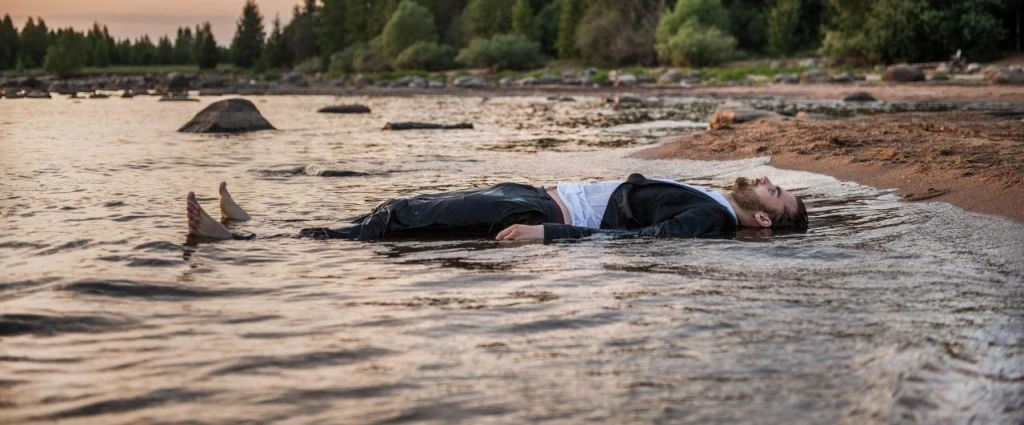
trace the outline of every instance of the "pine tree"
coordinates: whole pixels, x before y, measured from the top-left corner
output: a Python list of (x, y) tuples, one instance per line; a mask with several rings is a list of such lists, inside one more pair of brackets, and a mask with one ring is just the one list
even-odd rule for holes
[(367, 3), (370, 5), (366, 17), (366, 21), (367, 39), (372, 39), (380, 35), (396, 9), (400, 0), (375, 0)]
[(22, 31), (21, 38), (21, 47), (20, 52), (23, 65), (27, 68), (34, 68), (42, 66), (50, 43), (50, 39), (49, 31), (43, 19), (39, 18), (37, 21), (29, 17), (27, 22)]
[(318, 13), (317, 39), (322, 55), (327, 57), (342, 50), (346, 47), (346, 30), (345, 26), (346, 10), (346, 0), (323, 0), (323, 4)]
[(558, 34), (557, 47), (560, 58), (575, 58), (579, 56), (579, 50), (577, 46), (577, 31), (579, 23), (582, 18), (585, 11), (585, 6), (582, 0), (562, 0)]
[(189, 27), (181, 27), (178, 28), (174, 46), (173, 59), (173, 64), (185, 64), (194, 63), (193, 54), (194, 46), (195, 42), (192, 31)]
[(770, 10), (768, 21), (768, 43), (769, 47), (774, 54), (788, 55), (794, 53), (797, 48), (796, 32), (800, 24), (799, 23), (801, 0), (777, 0), (774, 7)]
[(291, 51), (292, 59), (295, 63), (301, 62), (318, 54), (316, 30), (315, 27), (315, 17), (311, 5), (307, 4), (304, 8), (296, 5), (293, 10), (293, 20), (283, 29), (283, 34)]
[(196, 35), (195, 63), (202, 69), (215, 69), (220, 60), (221, 54), (220, 50), (217, 45), (209, 22), (205, 22), (202, 26), (197, 26)]
[(118, 42), (116, 46), (117, 56), (117, 60), (113, 63), (120, 65), (132, 65), (132, 45), (131, 40), (125, 39)]
[(254, 0), (247, 0), (243, 8), (242, 15), (238, 21), (235, 35), (230, 48), (231, 52), (232, 63), (241, 68), (251, 68), (259, 58), (262, 53), (264, 39), (266, 35), (264, 30), (263, 19)]
[(512, 29), (512, 12), (513, 4), (507, 0), (471, 0), (463, 13), (463, 22), (465, 35), (469, 41), (475, 38), (490, 38), (495, 35), (507, 33)]
[(283, 35), (279, 16), (274, 18), (273, 25), (273, 29), (266, 44), (261, 61), (267, 68), (280, 68), (290, 66), (292, 63), (291, 51), (288, 44)]
[(173, 63), (173, 58), (174, 50), (170, 40), (165, 34), (159, 39), (156, 51), (155, 63), (161, 65), (169, 65)]
[(514, 33), (518, 34), (530, 39), (535, 39), (534, 18), (530, 0), (517, 0), (512, 11), (512, 28)]
[(9, 15), (5, 15), (0, 25), (0, 69), (11, 69), (15, 68), (19, 52), (20, 41), (18, 31)]
[(110, 51), (108, 47), (108, 42), (104, 34), (104, 30), (98, 23), (94, 23), (93, 27), (89, 32), (87, 38), (92, 51), (87, 62), (91, 66), (104, 68), (110, 66)]
[(156, 48), (147, 34), (137, 39), (136, 42), (132, 45), (131, 62), (133, 65), (144, 66), (154, 65), (156, 58)]

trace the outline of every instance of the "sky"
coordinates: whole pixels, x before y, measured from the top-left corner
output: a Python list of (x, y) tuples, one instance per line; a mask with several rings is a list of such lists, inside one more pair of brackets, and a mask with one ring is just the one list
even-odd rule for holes
[[(192, 26), (209, 20), (218, 44), (229, 45), (235, 31), (236, 21), (241, 14), (245, 0), (0, 0), (0, 15), (9, 14), (19, 30), (23, 27), (29, 16), (41, 16), (49, 28), (70, 26), (80, 30), (90, 28), (95, 21), (106, 25), (114, 38), (135, 38), (148, 34), (154, 41), (162, 35), (169, 35), (173, 39), (179, 26)], [(279, 13), (283, 23), (290, 21), (293, 7), (302, 0), (255, 0), (265, 19), (265, 27), (269, 33), (274, 15)]]

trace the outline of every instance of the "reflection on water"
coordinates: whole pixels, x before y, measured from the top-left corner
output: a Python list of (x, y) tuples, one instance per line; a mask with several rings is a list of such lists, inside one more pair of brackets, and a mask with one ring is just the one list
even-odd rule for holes
[[(202, 423), (286, 421), (293, 423), (584, 423), (1020, 423), (1024, 418), (1024, 225), (965, 212), (945, 204), (902, 204), (894, 194), (813, 174), (772, 169), (761, 159), (717, 163), (633, 160), (619, 146), (643, 146), (681, 130), (680, 121), (702, 122), (715, 103), (664, 100), (660, 106), (614, 109), (589, 98), (567, 104), (535, 98), (471, 98), (344, 99), (370, 105), (373, 115), (333, 116), (312, 113), (335, 99), (279, 97), (254, 100), (279, 131), (219, 138), (173, 132), (204, 105), (166, 104), (148, 100), (0, 102), (0, 215), (0, 423)], [(548, 244), (443, 239), (370, 243), (293, 238), (299, 228), (329, 225), (393, 197), (514, 181), (543, 185), (565, 180), (619, 179), (635, 171), (722, 188), (737, 176), (764, 174), (804, 197), (812, 214), (812, 231), (805, 234), (745, 230), (729, 240), (588, 240)], [(256, 240), (185, 245), (184, 194), (194, 189), (203, 205), (215, 208), (217, 182), (229, 180), (235, 198), (257, 218), (237, 227), (260, 235)], [(382, 122), (399, 121), (473, 122), (477, 130), (453, 132), (380, 132)]]

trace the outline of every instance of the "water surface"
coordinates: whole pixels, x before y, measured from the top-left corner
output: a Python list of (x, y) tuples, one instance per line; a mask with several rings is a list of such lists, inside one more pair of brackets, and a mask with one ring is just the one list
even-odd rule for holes
[[(1021, 424), (1024, 412), (1024, 224), (967, 212), (943, 203), (900, 203), (894, 193), (813, 174), (773, 169), (762, 159), (729, 162), (639, 161), (625, 156), (704, 120), (715, 101), (667, 102), (660, 107), (614, 109), (582, 96), (577, 102), (548, 102), (541, 98), (413, 97), (409, 98), (256, 97), (256, 104), (279, 131), (228, 137), (182, 134), (174, 131), (207, 103), (159, 103), (150, 98), (93, 100), (0, 100), (0, 357), (0, 423), (449, 423), (638, 423), (751, 424), (924, 423)], [(300, 228), (330, 225), (393, 197), (512, 181), (542, 185), (559, 181), (620, 179), (637, 171), (722, 188), (736, 177), (764, 174), (807, 199), (814, 229), (805, 235), (744, 231), (731, 240), (587, 240), (549, 244), (459, 240), (363, 242), (306, 240), (292, 237)], [(238, 227), (260, 235), (256, 240), (186, 245), (184, 199), (190, 189), (215, 213), (217, 183), (223, 180), (255, 219)], [(385, 121), (474, 122), (476, 130), (440, 132), (381, 132)], [(368, 103), (371, 115), (339, 116), (311, 112), (335, 101)]]

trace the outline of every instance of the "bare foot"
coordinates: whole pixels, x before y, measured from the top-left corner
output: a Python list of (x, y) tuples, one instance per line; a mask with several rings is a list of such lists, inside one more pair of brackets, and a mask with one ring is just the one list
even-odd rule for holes
[(226, 182), (221, 182), (219, 187), (220, 199), (220, 205), (222, 220), (227, 219), (241, 221), (247, 221), (251, 219), (251, 216), (236, 203), (233, 200), (226, 187)]
[(195, 197), (194, 192), (189, 192), (187, 198), (187, 210), (189, 234), (192, 235), (220, 239), (232, 239), (233, 235), (231, 231), (223, 225), (212, 218), (202, 209)]

